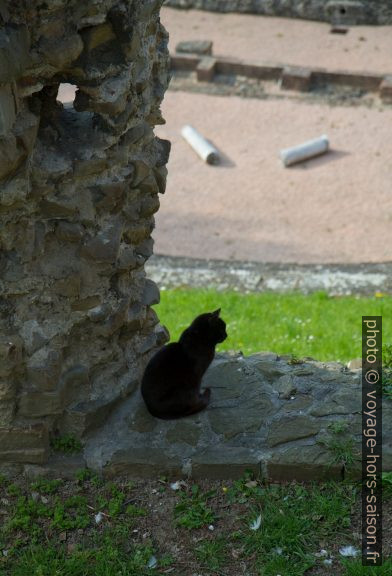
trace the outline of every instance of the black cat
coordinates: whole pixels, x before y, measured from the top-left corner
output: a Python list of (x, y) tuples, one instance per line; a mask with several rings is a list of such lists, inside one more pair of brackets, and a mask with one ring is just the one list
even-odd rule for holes
[(181, 335), (179, 341), (166, 345), (155, 354), (147, 365), (142, 380), (141, 393), (149, 411), (153, 416), (163, 419), (174, 419), (190, 415), (201, 411), (208, 405), (210, 398), (210, 388), (205, 389), (202, 394), (200, 390), (202, 378), (214, 357), (216, 344), (225, 340), (227, 336), (225, 322), (219, 317), (220, 309), (213, 312), (199, 315)]

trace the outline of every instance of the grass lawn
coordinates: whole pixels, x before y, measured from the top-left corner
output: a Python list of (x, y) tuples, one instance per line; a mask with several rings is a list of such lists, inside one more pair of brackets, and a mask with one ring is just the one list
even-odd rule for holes
[(299, 357), (309, 356), (321, 361), (340, 361), (345, 362), (361, 356), (361, 316), (366, 315), (383, 315), (383, 344), (392, 344), (392, 297), (387, 296), (370, 298), (348, 297), (330, 297), (324, 293), (315, 293), (310, 295), (294, 294), (219, 292), (211, 290), (189, 289), (169, 289), (161, 292), (161, 302), (155, 308), (161, 322), (170, 330), (171, 340), (177, 340), (180, 334), (198, 314), (220, 308), (222, 317), (227, 323), (228, 338), (216, 350), (240, 350), (246, 355), (261, 351), (271, 351), (280, 354), (292, 354)]
[(384, 492), (384, 566), (380, 568), (362, 568), (360, 558), (345, 558), (340, 552), (341, 547), (350, 546), (360, 550), (360, 510), (359, 487), (355, 485), (330, 483), (306, 486), (295, 483), (288, 485), (266, 485), (248, 475), (237, 481), (202, 481), (198, 484), (182, 481), (175, 483), (166, 478), (149, 481), (131, 481), (120, 478), (113, 482), (104, 481), (87, 470), (78, 472), (74, 481), (40, 479), (32, 482), (20, 479), (12, 482), (2, 477), (0, 489), (0, 575), (5, 576), (148, 576), (168, 574), (176, 576), (295, 576), (386, 576), (392, 574), (392, 477), (388, 477)]

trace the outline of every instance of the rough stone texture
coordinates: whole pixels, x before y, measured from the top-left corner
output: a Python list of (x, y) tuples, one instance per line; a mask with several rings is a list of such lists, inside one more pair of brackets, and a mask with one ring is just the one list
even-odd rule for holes
[[(161, 474), (217, 478), (236, 478), (251, 469), (256, 475), (278, 481), (340, 479), (344, 477), (357, 478), (360, 467), (361, 441), (361, 383), (359, 370), (351, 370), (338, 363), (321, 363), (314, 360), (307, 360), (300, 364), (292, 363), (290, 357), (280, 357), (272, 353), (261, 353), (246, 357), (239, 355), (218, 355), (205, 375), (203, 383), (212, 389), (211, 403), (205, 411), (187, 418), (171, 421), (158, 420), (149, 414), (138, 390), (115, 410), (101, 429), (88, 439), (83, 453), (88, 466), (109, 476), (124, 473), (135, 476), (148, 476)], [(383, 402), (383, 444), (385, 448), (383, 456), (383, 470), (392, 470), (392, 454), (388, 447), (392, 445), (392, 403), (386, 397)], [(333, 446), (347, 443), (351, 439), (354, 462), (346, 466)], [(346, 424), (342, 432), (334, 432), (333, 423)]]
[(380, 24), (392, 24), (392, 7), (389, 0), (380, 0), (376, 2), (369, 0), (356, 1), (352, 0), (314, 0), (307, 2), (300, 0), (249, 0), (165, 0), (165, 6), (186, 9), (194, 8), (226, 13), (231, 12), (247, 13), (298, 18), (331, 22), (335, 25)]
[[(170, 143), (154, 137), (153, 126), (163, 122), (159, 107), (168, 83), (168, 36), (159, 20), (160, 0), (54, 1), (6, 2), (1, 3), (0, 60), (0, 427), (2, 462), (44, 463), (48, 456), (49, 434), (68, 433), (82, 438), (103, 422), (118, 402), (133, 392), (151, 352), (168, 338), (150, 306), (160, 300), (157, 286), (147, 280), (143, 265), (152, 252), (153, 215), (159, 207), (158, 193), (164, 193)], [(56, 99), (59, 86), (66, 83), (77, 87), (75, 101), (63, 105)]]

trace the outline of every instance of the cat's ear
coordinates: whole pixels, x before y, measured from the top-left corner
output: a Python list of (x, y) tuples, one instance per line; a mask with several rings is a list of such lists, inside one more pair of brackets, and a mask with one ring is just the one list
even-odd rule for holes
[(221, 310), (221, 308), (218, 309), (211, 313), (211, 315), (215, 317), (219, 317)]

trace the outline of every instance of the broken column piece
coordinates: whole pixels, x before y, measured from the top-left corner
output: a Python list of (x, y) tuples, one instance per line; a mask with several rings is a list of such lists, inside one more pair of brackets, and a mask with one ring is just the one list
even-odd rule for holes
[(283, 163), (286, 167), (324, 153), (328, 151), (329, 145), (329, 141), (327, 135), (322, 135), (321, 137), (305, 142), (297, 146), (284, 149), (280, 151), (280, 157)]
[(182, 128), (181, 133), (183, 137), (188, 143), (203, 160), (209, 164), (218, 164), (220, 160), (218, 150), (199, 133), (196, 129), (189, 125), (186, 125)]

